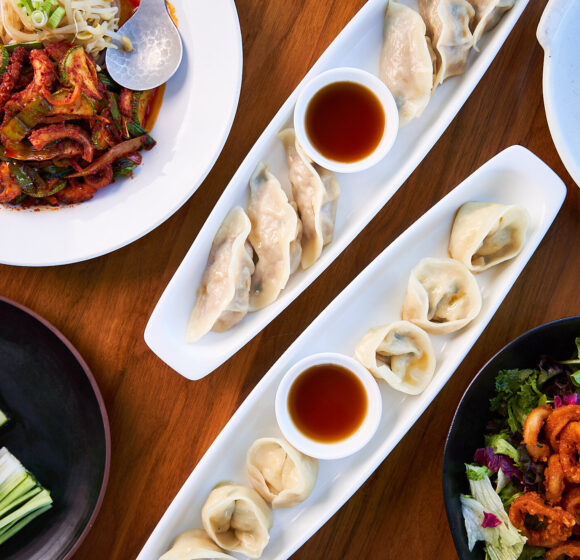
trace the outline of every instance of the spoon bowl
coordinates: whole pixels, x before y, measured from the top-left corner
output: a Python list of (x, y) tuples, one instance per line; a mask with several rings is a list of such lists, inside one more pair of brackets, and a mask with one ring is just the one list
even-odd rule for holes
[(125, 87), (134, 90), (145, 90), (154, 88), (164, 83), (175, 73), (181, 61), (183, 48), (181, 38), (174, 23), (169, 14), (164, 0), (141, 0), (139, 7), (133, 16), (117, 32), (130, 40), (133, 50), (128, 51), (121, 48), (115, 49), (107, 48), (106, 59), (107, 69), (113, 80)]

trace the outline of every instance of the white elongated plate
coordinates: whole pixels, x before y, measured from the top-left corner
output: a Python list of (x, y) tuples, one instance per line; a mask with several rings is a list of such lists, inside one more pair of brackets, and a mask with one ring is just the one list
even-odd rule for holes
[(177, 15), (179, 29), (184, 45), (184, 55), (180, 68), (167, 84), (161, 109), (152, 133), (158, 144), (151, 150), (143, 154), (143, 164), (135, 170), (133, 179), (119, 180), (98, 192), (92, 200), (83, 204), (57, 209), (15, 209), (0, 204), (0, 238), (14, 241), (0, 244), (0, 263), (25, 266), (48, 266), (83, 261), (115, 250), (141, 237), (170, 217), (196, 190), (208, 173), (221, 151), (232, 124), (239, 97), (242, 71), (242, 44), (238, 18), (233, 0), (172, 0)]
[(558, 152), (566, 168), (578, 186), (580, 186), (580, 107), (580, 55), (578, 57), (580, 33), (580, 3), (573, 0), (550, 0), (544, 11), (537, 30), (537, 37), (545, 52), (543, 72), (543, 89), (544, 103), (550, 132)]
[(340, 352), (352, 355), (356, 345), (369, 328), (398, 320), (410, 271), (423, 257), (446, 257), (449, 234), (456, 210), (464, 203), (473, 200), (522, 205), (527, 209), (531, 218), (525, 246), (517, 257), (476, 276), (483, 295), (483, 305), (480, 315), (464, 329), (453, 334), (431, 337), (436, 354), (437, 365), (433, 380), (421, 395), (411, 396), (396, 392), (380, 382), (383, 404), (383, 414), (379, 428), (369, 444), (353, 456), (341, 460), (321, 461), (318, 479), (312, 494), (305, 502), (293, 508), (275, 511), (270, 542), (261, 558), (267, 560), (286, 558), (307, 540), (353, 494), (381, 463), (440, 391), (485, 328), (549, 228), (565, 197), (565, 186), (555, 173), (529, 151), (514, 145), (496, 156), (452, 191), (380, 254), (318, 317), (276, 362), (242, 404), (200, 461), (158, 524), (139, 555), (137, 560), (157, 560), (181, 531), (201, 525), (200, 511), (210, 491), (216, 483), (227, 479), (249, 485), (244, 465), (246, 451), (257, 437), (280, 436), (274, 409), (276, 389), (285, 372), (302, 357), (319, 352)]
[[(527, 0), (517, 0), (516, 5), (480, 43), (481, 53), (472, 52), (465, 75), (450, 79), (438, 88), (423, 114), (399, 131), (395, 144), (384, 161), (364, 172), (338, 176), (342, 191), (338, 206), (334, 240), (323, 251), (320, 259), (310, 269), (294, 274), (276, 302), (261, 311), (247, 315), (238, 325), (223, 334), (211, 332), (194, 344), (185, 343), (185, 330), (214, 236), (228, 211), (236, 205), (246, 206), (248, 180), (259, 161), (265, 161), (285, 186), (289, 188), (285, 155), (277, 134), (291, 120), (295, 103), (302, 84), (298, 86), (265, 130), (245, 159), (225, 190), (159, 301), (146, 328), (145, 339), (150, 348), (164, 361), (182, 375), (190, 379), (199, 379), (214, 370), (265, 327), (323, 272), (386, 203), (421, 161), (457, 113), (495, 56), (527, 4)], [(329, 47), (305, 77), (302, 83), (332, 67), (353, 66), (377, 73), (382, 41), (383, 18), (386, 5), (386, 0), (369, 0)], [(408, 4), (416, 8), (416, 0), (404, 0)]]

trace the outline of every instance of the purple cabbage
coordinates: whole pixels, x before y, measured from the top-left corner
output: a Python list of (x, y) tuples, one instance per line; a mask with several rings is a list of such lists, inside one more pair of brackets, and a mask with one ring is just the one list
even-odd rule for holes
[(492, 446), (477, 449), (474, 454), (474, 461), (485, 466), (496, 473), (501, 468), (505, 476), (509, 478), (515, 478), (522, 483), (522, 476), (520, 472), (516, 467), (513, 460), (505, 455), (495, 453)]
[(483, 515), (484, 513), (484, 519), (481, 525), (484, 528), (494, 528), (498, 526), (502, 523), (501, 521), (495, 514), (486, 512), (484, 510)]

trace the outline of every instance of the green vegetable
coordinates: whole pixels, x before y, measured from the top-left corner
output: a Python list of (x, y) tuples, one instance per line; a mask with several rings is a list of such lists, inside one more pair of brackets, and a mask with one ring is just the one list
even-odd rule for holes
[(28, 133), (36, 125), (51, 111), (52, 107), (43, 96), (39, 96), (30, 102), (18, 113), (5, 124), (0, 127), (0, 135), (11, 143), (16, 143), (21, 141)]
[(19, 47), (23, 47), (27, 49), (27, 50), (40, 49), (44, 48), (42, 42), (36, 41), (27, 41), (29, 42), (12, 43), (4, 45), (4, 46), (9, 53), (13, 52), (15, 48)]
[(65, 10), (62, 6), (58, 6), (52, 13), (48, 19), (47, 25), (53, 29), (55, 29), (59, 25), (63, 18), (65, 14)]
[[(79, 45), (69, 49), (59, 63), (59, 71), (62, 82), (67, 86), (71, 86), (76, 90), (77, 88), (90, 97), (99, 100), (101, 96), (98, 90), (98, 78), (93, 64), (87, 59), (87, 55), (83, 47)], [(57, 14), (58, 8), (51, 17), (51, 19)]]
[(499, 413), (506, 417), (507, 424), (511, 432), (522, 432), (524, 420), (531, 410), (546, 403), (547, 398), (537, 387), (539, 371), (530, 369), (515, 369), (511, 370), (501, 370), (496, 377), (496, 396), (490, 400), (490, 409)]
[[(460, 496), (468, 539), (468, 546), (471, 551), (478, 539), (485, 542), (486, 557), (492, 560), (517, 560), (521, 553), (526, 540), (511, 523), (499, 495), (495, 492), (487, 475), (481, 476), (483, 468), (470, 465), (466, 465), (466, 473), (469, 481), (472, 498), (465, 496)], [(497, 527), (482, 527), (485, 512), (494, 514), (501, 522)]]
[(0, 411), (0, 427), (5, 425), (9, 420), (8, 416), (1, 410)]
[(490, 471), (486, 466), (472, 465), (466, 464), (466, 471), (468, 480), (479, 481), (484, 479), (488, 477)]
[(542, 547), (537, 547), (526, 545), (523, 550), (518, 560), (540, 560), (545, 559), (545, 555), (546, 549)]
[(35, 518), (51, 508), (53, 502), (49, 492), (41, 486), (32, 474), (26, 470), (19, 460), (3, 447), (0, 451), (0, 544), (6, 541)]
[(4, 74), (9, 63), (10, 55), (8, 51), (4, 45), (0, 45), (0, 75)]
[(500, 499), (501, 499), (505, 509), (507, 510), (513, 501), (519, 496), (523, 494), (523, 492), (519, 491), (515, 485), (510, 482), (499, 492)]
[(507, 456), (514, 460), (517, 463), (520, 459), (519, 451), (507, 441), (508, 434), (504, 432), (487, 436), (484, 439), (486, 447), (492, 447), (496, 454), (502, 454)]
[(135, 138), (146, 134), (146, 140), (144, 144), (144, 149), (149, 149), (155, 145), (156, 141), (139, 125), (134, 122), (127, 122), (127, 129), (131, 137)]

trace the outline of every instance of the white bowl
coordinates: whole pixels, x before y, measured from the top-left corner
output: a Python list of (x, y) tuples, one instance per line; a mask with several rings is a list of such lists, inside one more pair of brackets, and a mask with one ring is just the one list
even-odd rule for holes
[[(342, 67), (329, 70), (318, 75), (304, 86), (298, 98), (294, 112), (294, 128), (299, 142), (306, 153), (311, 157), (313, 161), (325, 168), (336, 172), (351, 173), (364, 170), (376, 164), (384, 158), (394, 144), (399, 126), (399, 118), (396, 103), (393, 96), (387, 87), (377, 76), (357, 68)], [(342, 162), (327, 158), (318, 151), (312, 144), (306, 131), (305, 122), (306, 111), (310, 101), (321, 89), (330, 84), (339, 82), (352, 82), (360, 84), (373, 92), (383, 107), (385, 118), (385, 125), (382, 137), (376, 148), (368, 156), (353, 162)]]
[[(358, 361), (346, 355), (335, 353), (320, 353), (305, 357), (289, 369), (278, 386), (275, 402), (276, 419), (285, 438), (297, 449), (307, 455), (320, 459), (337, 459), (351, 455), (365, 446), (375, 433), (379, 424), (382, 412), (382, 399), (376, 380)], [(297, 377), (312, 366), (330, 364), (341, 366), (351, 372), (362, 382), (367, 398), (367, 411), (364, 419), (356, 431), (346, 438), (333, 443), (325, 443), (309, 438), (298, 429), (292, 420), (288, 406), (288, 397), (290, 389)]]

